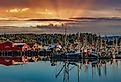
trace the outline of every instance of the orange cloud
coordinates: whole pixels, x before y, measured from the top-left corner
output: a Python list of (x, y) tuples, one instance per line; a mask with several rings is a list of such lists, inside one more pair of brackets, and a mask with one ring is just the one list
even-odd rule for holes
[(15, 8), (11, 9), (5, 11), (8, 13), (19, 13), (24, 12), (29, 10), (29, 8), (21, 8), (23, 9), (18, 8)]

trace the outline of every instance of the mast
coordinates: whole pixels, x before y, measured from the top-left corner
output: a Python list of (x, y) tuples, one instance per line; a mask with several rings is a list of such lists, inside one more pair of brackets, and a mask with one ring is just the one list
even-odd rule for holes
[(64, 73), (63, 82), (69, 82), (69, 63), (65, 61)]
[(64, 46), (64, 50), (66, 51), (67, 43), (67, 26), (64, 24), (62, 24), (62, 26), (64, 29), (64, 44), (63, 42)]
[(67, 45), (67, 25), (64, 26), (65, 30), (65, 48)]
[(78, 82), (80, 82), (80, 65), (77, 65), (77, 69), (78, 75)]

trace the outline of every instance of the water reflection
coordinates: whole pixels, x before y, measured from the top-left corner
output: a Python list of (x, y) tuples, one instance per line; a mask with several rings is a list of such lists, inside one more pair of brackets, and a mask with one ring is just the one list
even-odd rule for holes
[(100, 77), (104, 76), (103, 77), (105, 76), (106, 78), (107, 74), (108, 70), (107, 72), (108, 68), (107, 67), (109, 64), (111, 66), (115, 65), (118, 66), (118, 64), (119, 60), (94, 60), (84, 59), (86, 60), (72, 61), (67, 61), (69, 60), (65, 61), (61, 61), (61, 64), (63, 62), (62, 66), (56, 75), (56, 77), (57, 79), (62, 71), (63, 75), (63, 82), (70, 82), (71, 78), (70, 79), (71, 73), (73, 76), (73, 72), (70, 72), (76, 70), (77, 72), (77, 74), (74, 74), (75, 80), (77, 79), (77, 82), (81, 82), (80, 76), (81, 72), (83, 72), (88, 75), (89, 71), (91, 73), (90, 78), (94, 79), (95, 75), (97, 78), (97, 76)]
[[(22, 58), (18, 58), (18, 61), (17, 58), (9, 59), (11, 58), (0, 58), (0, 62), (5, 62), (13, 61), (13, 60), (17, 62), (24, 62), (24, 63), (18, 63), (7, 65), (0, 65), (0, 72), (2, 76), (0, 76), (0, 82), (6, 82), (9, 78), (12, 82), (48, 82), (89, 82), (87, 81), (96, 82), (117, 82), (121, 81), (120, 77), (121, 73), (121, 65), (120, 60), (102, 60), (96, 59), (98, 60), (92, 59), (94, 60), (90, 59), (70, 60), (55, 60), (48, 57), (39, 57), (41, 58), (31, 57), (33, 58), (28, 58), (28, 61), (26, 58), (20, 59)], [(26, 59), (26, 62), (23, 61)], [(36, 61), (33, 60), (37, 59), (36, 60)], [(7, 80), (5, 80), (6, 78)], [(1, 64), (3, 63), (0, 63)]]

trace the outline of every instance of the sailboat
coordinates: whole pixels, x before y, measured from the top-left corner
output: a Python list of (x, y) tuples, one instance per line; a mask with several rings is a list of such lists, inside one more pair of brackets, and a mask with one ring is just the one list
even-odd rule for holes
[[(80, 47), (78, 47), (78, 49), (71, 49), (71, 50), (69, 50), (67, 49), (67, 45), (68, 43), (67, 43), (67, 26), (64, 26), (65, 29), (65, 38), (64, 39), (65, 39), (65, 46), (63, 47), (63, 52), (59, 53), (58, 52), (53, 53), (52, 58), (55, 58), (56, 59), (64, 60), (64, 59), (70, 59), (70, 60), (73, 60), (73, 59), (80, 59), (81, 58), (81, 51), (80, 51)], [(79, 43), (76, 43), (79, 44)], [(77, 41), (77, 42), (79, 42)]]
[(66, 58), (69, 59), (80, 59), (81, 58), (81, 54), (80, 50), (74, 50), (66, 52)]
[[(65, 54), (67, 59), (80, 59), (81, 55), (80, 48), (79, 46), (78, 49), (68, 50), (70, 51), (65, 50)], [(66, 43), (67, 39), (67, 26), (65, 26), (65, 48), (67, 45), (67, 41)], [(79, 42), (77, 41), (78, 46), (79, 44)], [(78, 40), (79, 40), (79, 39), (78, 38)]]

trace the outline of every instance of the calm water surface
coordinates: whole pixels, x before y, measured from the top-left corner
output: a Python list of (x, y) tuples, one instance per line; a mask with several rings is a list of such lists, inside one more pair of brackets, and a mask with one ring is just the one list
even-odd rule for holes
[[(61, 25), (62, 23), (66, 24), (68, 28), (67, 31), (69, 33), (85, 32), (97, 33), (106, 34), (121, 34), (121, 21), (111, 20), (113, 21), (105, 21), (107, 20), (100, 21), (102, 20), (96, 21), (94, 21), (90, 20), (92, 21), (79, 22), (79, 21), (77, 22), (65, 22), (61, 21), (63, 22), (51, 21), (0, 21), (0, 33), (14, 33), (19, 32), (17, 33), (22, 32), (29, 32), (38, 33), (42, 32), (49, 33), (63, 33), (64, 31), (64, 29), (62, 28), (52, 27), (54, 28), (48, 28), (44, 27), (44, 29), (40, 27), (41, 28), (35, 28), (37, 25), (42, 26), (53, 24), (54, 25)], [(13, 29), (13, 30), (10, 29), (14, 28)], [(81, 21), (83, 20), (79, 20)]]
[(86, 60), (85, 61), (71, 62), (68, 61), (64, 62), (54, 62), (53, 64), (49, 61), (41, 61), (37, 62), (27, 63), (23, 65), (16, 65), (10, 66), (0, 65), (0, 82), (34, 82), (120, 82), (121, 80), (121, 61), (119, 60), (114, 60), (110, 61), (106, 60), (97, 61), (89, 62)]

